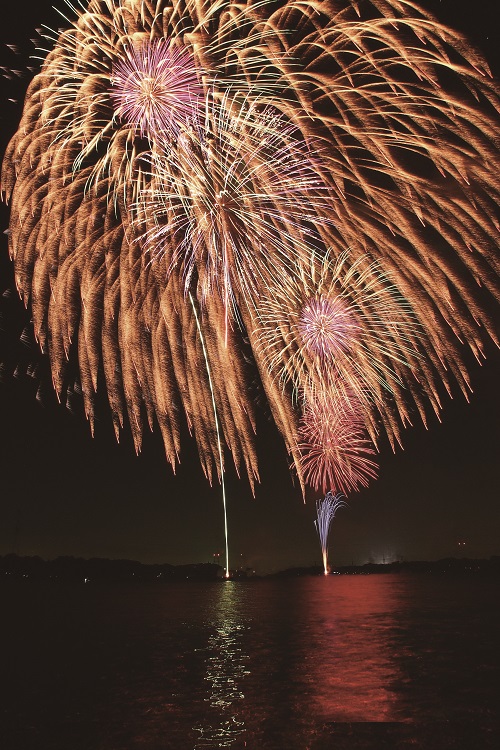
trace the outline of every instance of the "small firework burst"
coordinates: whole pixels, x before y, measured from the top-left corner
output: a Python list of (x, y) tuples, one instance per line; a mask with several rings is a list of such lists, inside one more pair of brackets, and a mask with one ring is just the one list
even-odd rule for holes
[(124, 56), (116, 62), (111, 79), (111, 96), (115, 109), (116, 116), (135, 128), (143, 138), (168, 139), (176, 136), (181, 126), (192, 120), (198, 114), (198, 103), (204, 91), (199, 78), (200, 72), (197, 68), (192, 54), (189, 49), (177, 46), (170, 41), (162, 39), (145, 41), (124, 48)]
[(377, 441), (376, 412), (386, 421), (388, 415), (387, 393), (391, 393), (400, 404), (400, 394), (410, 372), (418, 367), (422, 358), (422, 329), (411, 307), (381, 265), (362, 255), (354, 260), (347, 251), (334, 260), (328, 252), (323, 258), (314, 257), (310, 273), (297, 276), (273, 290), (273, 296), (263, 294), (258, 312), (257, 328), (262, 356), (272, 377), (281, 383), (284, 390), (292, 388), (298, 396), (312, 383), (317, 394), (323, 393), (322, 400), (334, 403), (340, 390), (362, 406), (371, 441)]
[(323, 393), (308, 394), (305, 398), (302, 418), (299, 429), (301, 457), (301, 467), (305, 481), (317, 490), (325, 491), (329, 488), (346, 493), (368, 485), (369, 481), (377, 476), (377, 464), (370, 458), (376, 453), (368, 437), (361, 405), (355, 396), (338, 390), (334, 399)]
[(298, 331), (306, 349), (309, 353), (325, 360), (333, 359), (339, 354), (348, 350), (354, 346), (359, 328), (352, 310), (346, 301), (339, 297), (319, 296), (307, 301), (302, 310), (298, 322)]

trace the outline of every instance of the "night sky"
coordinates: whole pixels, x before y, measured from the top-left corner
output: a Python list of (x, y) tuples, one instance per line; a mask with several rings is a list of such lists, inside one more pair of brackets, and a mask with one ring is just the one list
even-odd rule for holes
[[(1, 235), (0, 264), (0, 356), (2, 380), (0, 384), (0, 555), (14, 552), (24, 555), (128, 558), (149, 562), (209, 562), (224, 546), (221, 488), (210, 488), (200, 469), (194, 443), (186, 436), (176, 477), (166, 463), (159, 433), (145, 434), (142, 455), (136, 457), (127, 428), (117, 446), (103, 395), (94, 440), (77, 399), (73, 399), (72, 412), (58, 404), (51, 390), (49, 367), (32, 342), (28, 316), (14, 290), (12, 267), (7, 255), (5, 235)], [(433, 559), (451, 556), (487, 557), (500, 554), (499, 451), (500, 440), (499, 353), (491, 346), (491, 356), (484, 366), (473, 365), (470, 378), (474, 389), (470, 405), (459, 395), (445, 404), (442, 426), (434, 418), (428, 431), (418, 424), (405, 434), (405, 451), (381, 450), (379, 478), (367, 490), (349, 497), (349, 504), (334, 520), (330, 547), (333, 564)], [(262, 572), (321, 561), (314, 525), (314, 493), (304, 506), (299, 488), (292, 483), (282, 441), (262, 409), (259, 437), (262, 482), (253, 498), (245, 480), (238, 480), (228, 460), (227, 485), (231, 568), (241, 564)], [(492, 1), (427, 0), (424, 4), (442, 20), (462, 30), (481, 48), (495, 73), (500, 78), (500, 11)], [(56, 28), (62, 21), (51, 7), (53, 0), (35, 0), (11, 5), (9, 22), (1, 28), (1, 65), (14, 71), (27, 64), (27, 54), (15, 54), (5, 44), (14, 44), (31, 53), (30, 39), (41, 22)], [(1, 79), (1, 153), (18, 123), (25, 89), (32, 73)], [(8, 226), (8, 211), (2, 206), (0, 216), (1, 231)]]

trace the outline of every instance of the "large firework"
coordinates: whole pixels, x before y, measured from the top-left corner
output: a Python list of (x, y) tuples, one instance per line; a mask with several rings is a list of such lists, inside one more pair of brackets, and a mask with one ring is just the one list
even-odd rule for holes
[(175, 467), (180, 455), (180, 430), (184, 419), (196, 441), (207, 478), (222, 477), (225, 451), (253, 485), (258, 476), (254, 405), (249, 384), (258, 376), (302, 486), (354, 489), (374, 475), (373, 451), (384, 433), (394, 445), (415, 411), (425, 420), (429, 408), (438, 413), (443, 391), (469, 390), (464, 342), (481, 359), (485, 337), (495, 338), (490, 302), (499, 298), (497, 246), (500, 183), (498, 92), (485, 63), (460, 36), (406, 0), (248, 1), (90, 0), (61, 33), (46, 36), (51, 48), (28, 91), (22, 119), (3, 160), (2, 191), (11, 206), (9, 243), (19, 294), (32, 309), (35, 335), (51, 361), (54, 386), (59, 394), (66, 386), (69, 358), (77, 357), (87, 416), (92, 424), (97, 387), (106, 389), (117, 436), (127, 416), (139, 451), (144, 419), (161, 429), (168, 461)]

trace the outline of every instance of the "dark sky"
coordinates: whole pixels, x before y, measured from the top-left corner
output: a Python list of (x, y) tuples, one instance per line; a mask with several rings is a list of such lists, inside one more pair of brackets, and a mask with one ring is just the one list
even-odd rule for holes
[[(93, 439), (76, 402), (74, 415), (57, 403), (51, 391), (47, 365), (33, 346), (18, 342), (28, 319), (13, 289), (12, 272), (3, 237), (0, 253), (0, 361), (3, 365), (0, 387), (0, 553), (37, 554), (49, 559), (58, 555), (99, 556), (174, 563), (207, 561), (224, 546), (221, 488), (211, 489), (201, 474), (193, 442), (184, 441), (181, 465), (175, 478), (165, 461), (159, 434), (146, 434), (142, 454), (136, 458), (127, 430), (118, 447), (104, 408)], [(498, 394), (500, 355), (494, 350), (488, 363), (471, 371), (474, 393), (469, 406), (461, 396), (445, 404), (442, 426), (435, 421), (427, 432), (419, 425), (406, 433), (406, 449), (394, 456), (388, 449), (380, 455), (380, 477), (369, 489), (349, 498), (349, 508), (340, 512), (334, 522), (331, 541), (331, 560), (337, 564), (403, 559), (435, 559), (451, 555), (486, 556), (500, 554), (499, 453), (500, 398)], [(272, 426), (263, 422), (260, 443), (262, 483), (253, 499), (245, 482), (228, 473), (229, 532), (231, 565), (239, 563), (264, 571), (320, 561), (319, 548), (313, 525), (314, 501), (304, 506), (299, 489), (291, 484), (286, 453)], [(500, 11), (492, 0), (459, 3), (455, 0), (429, 0), (425, 4), (444, 21), (468, 33), (500, 78)], [(10, 20), (1, 32), (5, 44), (23, 44), (41, 23), (53, 26), (60, 24), (49, 0), (12, 4)], [(30, 75), (2, 80), (1, 128), (2, 151), (19, 118), (21, 105), (8, 100), (21, 97)], [(3, 45), (1, 51), (2, 65), (17, 70), (23, 60)], [(2, 230), (7, 227), (8, 213), (3, 207), (0, 216)], [(36, 378), (26, 373), (31, 362), (37, 365)], [(11, 377), (18, 364), (19, 377)]]

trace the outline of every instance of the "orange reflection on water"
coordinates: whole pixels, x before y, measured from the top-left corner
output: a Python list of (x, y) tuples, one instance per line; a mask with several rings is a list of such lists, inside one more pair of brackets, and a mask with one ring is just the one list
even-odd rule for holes
[(314, 704), (313, 710), (320, 720), (337, 722), (382, 721), (397, 721), (403, 719), (398, 713), (398, 699), (391, 687), (401, 676), (394, 640), (394, 623), (401, 605), (398, 594), (397, 577), (390, 575), (368, 576), (322, 576), (302, 589), (303, 605), (314, 613), (315, 628), (309, 627), (309, 647), (306, 652), (307, 668), (310, 675), (309, 698)]

